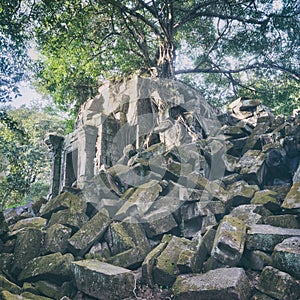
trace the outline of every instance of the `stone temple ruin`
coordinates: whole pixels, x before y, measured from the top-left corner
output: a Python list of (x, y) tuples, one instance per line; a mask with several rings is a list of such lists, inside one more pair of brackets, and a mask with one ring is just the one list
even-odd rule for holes
[(50, 196), (54, 198), (66, 186), (74, 186), (82, 188), (86, 182), (98, 174), (101, 168), (113, 166), (121, 159), (125, 151), (133, 152), (137, 149), (146, 148), (155, 143), (163, 142), (167, 148), (198, 139), (209, 134), (221, 126), (213, 109), (196, 91), (179, 82), (164, 80), (155, 80), (148, 78), (135, 77), (119, 83), (105, 82), (99, 89), (99, 94), (85, 103), (81, 108), (76, 121), (74, 132), (64, 138), (50, 134), (46, 141), (53, 156), (52, 179)]
[(121, 82), (107, 82), (100, 87), (98, 95), (84, 104), (76, 121), (76, 131), (65, 137), (50, 134), (46, 141), (52, 154), (52, 183), (49, 197), (0, 213), (0, 299), (75, 300), (198, 299), (275, 300), (292, 300), (300, 298), (300, 115), (296, 113), (290, 117), (276, 116), (256, 99), (238, 99), (229, 105), (226, 114), (214, 110), (194, 90), (178, 82), (135, 77)]

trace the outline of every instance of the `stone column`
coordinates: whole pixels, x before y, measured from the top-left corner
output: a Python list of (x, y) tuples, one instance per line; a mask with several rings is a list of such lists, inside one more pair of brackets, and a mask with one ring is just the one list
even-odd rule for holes
[(50, 184), (49, 198), (51, 199), (55, 197), (59, 194), (60, 190), (61, 169), (62, 157), (62, 153), (63, 147), (64, 137), (53, 134), (49, 134), (45, 140), (45, 142), (49, 150), (50, 155), (52, 160), (51, 179)]
[(78, 133), (78, 173), (77, 184), (80, 189), (86, 180), (93, 178), (94, 174), (94, 161), (96, 154), (96, 143), (98, 131), (97, 127), (88, 125), (84, 125), (86, 126), (81, 127)]

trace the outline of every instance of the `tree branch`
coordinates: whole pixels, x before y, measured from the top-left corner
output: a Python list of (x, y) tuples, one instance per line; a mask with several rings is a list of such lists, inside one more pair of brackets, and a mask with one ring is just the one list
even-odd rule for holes
[(183, 74), (196, 73), (220, 74), (232, 74), (239, 73), (250, 70), (262, 68), (267, 69), (276, 69), (284, 72), (287, 73), (295, 79), (295, 80), (300, 81), (300, 75), (295, 72), (284, 67), (273, 64), (256, 63), (256, 64), (249, 65), (241, 68), (235, 69), (228, 69), (228, 70), (217, 68), (216, 69), (210, 68), (202, 68), (204, 69), (198, 68), (188, 69), (175, 71), (175, 75)]

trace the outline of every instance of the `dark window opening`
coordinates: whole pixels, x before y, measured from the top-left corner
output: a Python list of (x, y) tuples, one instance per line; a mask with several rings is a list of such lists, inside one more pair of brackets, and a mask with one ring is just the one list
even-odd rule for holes
[(77, 179), (78, 158), (78, 151), (77, 149), (72, 152), (67, 153), (66, 160), (66, 176), (65, 185), (68, 186), (72, 186), (73, 184)]

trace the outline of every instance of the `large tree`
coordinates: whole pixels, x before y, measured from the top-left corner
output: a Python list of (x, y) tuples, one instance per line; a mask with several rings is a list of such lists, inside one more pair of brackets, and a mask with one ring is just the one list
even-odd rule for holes
[(184, 80), (194, 80), (188, 75), (202, 74), (197, 80), (199, 86), (210, 86), (210, 94), (213, 88), (229, 87), (236, 95), (243, 89), (251, 93), (257, 92), (258, 78), (266, 78), (276, 80), (280, 76), (299, 82), (299, 39), (300, 25), (299, 18), (300, 8), (297, 0), (284, 1), (278, 0), (192, 0), (188, 1), (156, 0), (149, 1), (139, 0), (126, 1), (122, 0), (74, 0), (70, 1), (40, 1), (41, 12), (37, 34), (40, 49), (45, 58), (41, 67), (39, 75), (41, 86), (52, 93), (58, 101), (64, 102), (75, 97), (82, 100), (94, 92), (97, 85), (96, 79), (110, 76), (127, 75), (137, 70), (163, 78), (173, 78), (181, 76)]

